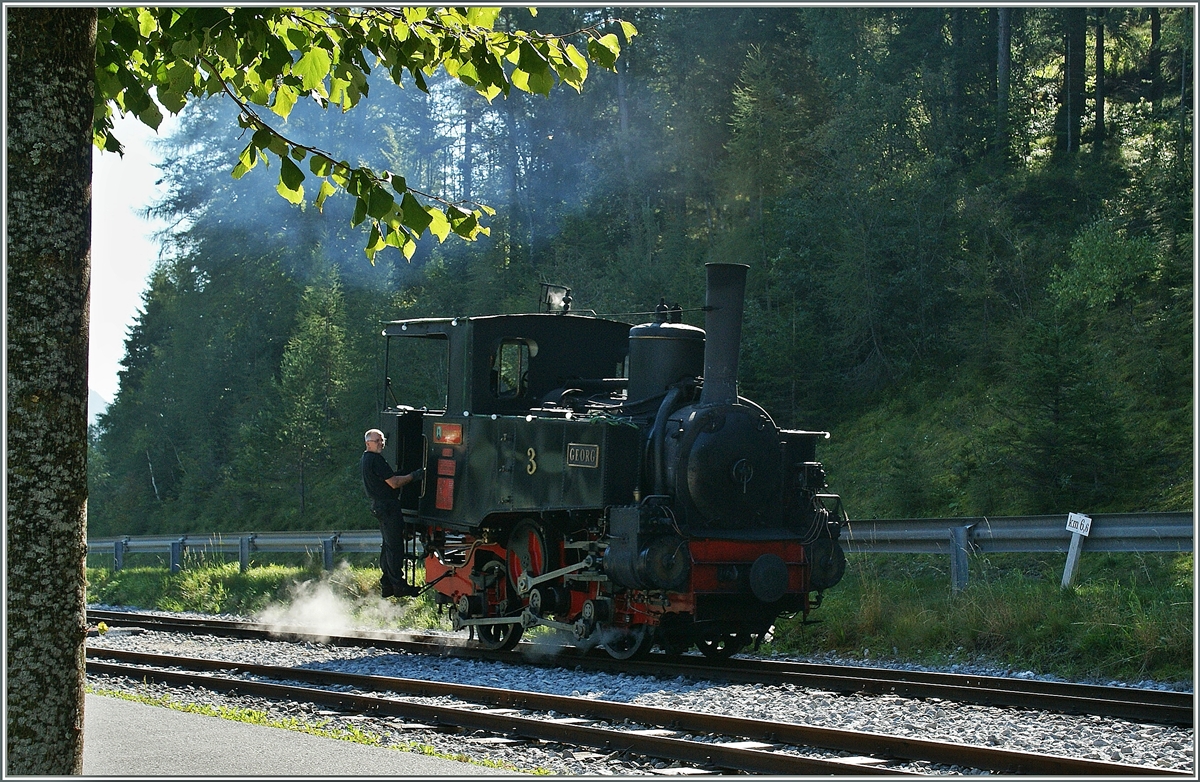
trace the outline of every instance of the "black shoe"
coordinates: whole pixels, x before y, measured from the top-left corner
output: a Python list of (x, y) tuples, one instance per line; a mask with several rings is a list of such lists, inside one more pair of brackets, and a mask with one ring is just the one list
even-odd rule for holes
[(391, 597), (395, 595), (395, 592), (393, 588), (390, 584), (386, 582), (381, 580), (381, 589), (382, 597), (385, 598)]
[(403, 597), (414, 597), (420, 594), (422, 590), (421, 587), (406, 584), (396, 589), (395, 595)]

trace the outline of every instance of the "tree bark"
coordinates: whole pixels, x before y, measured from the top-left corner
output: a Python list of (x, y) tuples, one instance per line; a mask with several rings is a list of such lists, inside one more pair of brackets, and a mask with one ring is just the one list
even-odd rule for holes
[(1163, 91), (1161, 73), (1162, 50), (1161, 45), (1161, 13), (1157, 7), (1151, 7), (1150, 11), (1151, 23), (1151, 43), (1149, 55), (1150, 81), (1150, 100), (1152, 109), (1157, 110), (1161, 109)]
[(1079, 150), (1085, 90), (1084, 85), (1086, 50), (1086, 8), (1063, 8), (1064, 32), (1064, 63), (1061, 102), (1058, 119), (1059, 134), (1057, 147), (1060, 151), (1073, 152)]
[(13, 7), (9, 9), (6, 33), (8, 79), (6, 168), (7, 180), (7, 535), (6, 566), (7, 774), (14, 775), (82, 774), (84, 681), (86, 514), (86, 431), (93, 87), (97, 12), (96, 8)]
[(996, 121), (996, 147), (1003, 160), (1008, 159), (1010, 149), (1009, 136), (1009, 112), (1011, 57), (1011, 8), (1001, 6), (998, 10)]
[(1106, 139), (1105, 112), (1105, 79), (1106, 75), (1105, 66), (1105, 24), (1106, 8), (1096, 8), (1095, 44), (1095, 67), (1096, 71), (1095, 90), (1095, 122), (1093, 144), (1097, 152), (1101, 150)]

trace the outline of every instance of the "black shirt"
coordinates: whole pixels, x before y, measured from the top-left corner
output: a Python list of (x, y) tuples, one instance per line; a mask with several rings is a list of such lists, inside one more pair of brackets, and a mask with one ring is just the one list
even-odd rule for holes
[(397, 498), (400, 490), (394, 489), (387, 485), (386, 480), (400, 473), (393, 471), (383, 455), (370, 451), (364, 451), (361, 462), (364, 487), (369, 497), (376, 503), (386, 503)]

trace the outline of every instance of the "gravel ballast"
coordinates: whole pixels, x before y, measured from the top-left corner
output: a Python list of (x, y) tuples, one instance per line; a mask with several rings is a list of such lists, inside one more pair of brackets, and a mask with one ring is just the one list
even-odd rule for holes
[[(934, 699), (914, 700), (893, 696), (850, 695), (786, 686), (734, 684), (678, 678), (668, 679), (416, 655), (369, 647), (336, 647), (325, 644), (233, 639), (115, 628), (87, 640), (90, 647), (163, 653), (278, 666), (302, 666), (355, 673), (444, 681), (632, 703), (647, 706), (955, 742), (1192, 772), (1195, 768), (1194, 729), (1138, 723), (1117, 719), (959, 704)], [(117, 690), (180, 701), (263, 710), (274, 719), (290, 719), (334, 729), (347, 726), (381, 735), (384, 745), (427, 745), (446, 755), (463, 755), (521, 770), (571, 775), (627, 775), (663, 773), (673, 763), (535, 743), (497, 744), (482, 740), (488, 737), (401, 728), (400, 720), (345, 715), (311, 706), (167, 687), (102, 676), (89, 676), (89, 683), (99, 690)], [(1006, 673), (959, 664), (954, 672), (999, 675)], [(1137, 685), (1179, 689), (1183, 686), (1143, 683)], [(846, 662), (823, 656), (813, 662)]]

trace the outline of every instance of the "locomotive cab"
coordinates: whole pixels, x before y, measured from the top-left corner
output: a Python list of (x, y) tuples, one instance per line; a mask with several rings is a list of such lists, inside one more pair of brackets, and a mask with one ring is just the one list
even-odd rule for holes
[[(401, 499), (416, 523), (470, 529), (495, 518), (503, 528), (506, 517), (524, 512), (537, 513), (633, 501), (638, 462), (607, 458), (610, 452), (633, 452), (636, 434), (591, 418), (575, 417), (562, 400), (574, 394), (616, 406), (624, 397), (629, 325), (611, 320), (567, 314), (526, 314), (398, 321), (385, 324), (388, 402), (382, 413), (383, 428), (395, 450), (385, 453), (402, 471), (426, 467), (426, 480)], [(406, 384), (430, 389), (423, 405), (402, 405), (395, 399), (392, 378), (405, 377)], [(434, 346), (418, 365), (413, 359), (412, 341)]]

